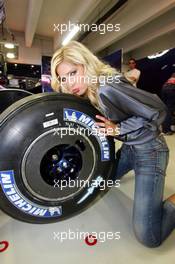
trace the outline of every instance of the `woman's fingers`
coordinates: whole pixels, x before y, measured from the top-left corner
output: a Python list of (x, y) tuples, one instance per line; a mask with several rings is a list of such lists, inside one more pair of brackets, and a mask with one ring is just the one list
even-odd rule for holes
[(95, 122), (95, 124), (96, 126), (105, 127), (105, 123), (101, 122)]
[(104, 122), (108, 121), (107, 120), (104, 116), (96, 115), (96, 118)]
[(95, 122), (95, 125), (99, 127), (97, 128), (99, 132), (99, 133), (103, 132), (105, 136), (107, 135), (112, 136), (116, 136), (120, 134), (120, 127), (118, 127), (118, 125), (104, 117), (105, 116), (96, 115), (96, 118), (104, 122)]

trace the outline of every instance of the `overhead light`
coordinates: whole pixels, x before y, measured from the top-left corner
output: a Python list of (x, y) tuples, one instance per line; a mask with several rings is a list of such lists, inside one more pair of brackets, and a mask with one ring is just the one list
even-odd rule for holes
[(16, 58), (15, 57), (15, 54), (10, 52), (9, 52), (6, 54), (7, 58), (12, 59)]
[[(19, 50), (19, 46), (18, 44), (14, 42), (6, 41), (2, 40), (4, 41), (0, 41), (0, 50), (1, 54), (3, 54), (5, 58), (13, 59), (15, 59), (13, 58), (18, 59)], [(10, 55), (13, 54), (15, 55)]]
[(4, 44), (5, 48), (11, 49), (14, 49), (15, 45), (12, 43), (6, 43)]
[(166, 50), (159, 52), (156, 53), (147, 57), (150, 59), (152, 59), (160, 57), (167, 53), (169, 50), (168, 48), (167, 50)]
[(78, 25), (74, 25), (74, 27), (70, 32), (67, 37), (66, 37), (62, 43), (63, 46), (67, 44), (77, 33), (79, 30), (80, 29)]

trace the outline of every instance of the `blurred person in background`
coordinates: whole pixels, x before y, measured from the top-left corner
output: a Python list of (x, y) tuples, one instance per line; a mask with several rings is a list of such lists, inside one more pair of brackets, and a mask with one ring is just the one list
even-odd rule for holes
[(166, 135), (171, 135), (175, 132), (171, 130), (171, 128), (173, 117), (173, 113), (175, 110), (175, 73), (173, 73), (170, 78), (166, 81), (162, 88), (161, 95), (162, 100), (166, 105), (168, 109), (167, 114), (167, 115), (162, 125), (162, 132)]
[(129, 69), (128, 71), (124, 73), (125, 78), (134, 86), (137, 87), (137, 83), (140, 77), (141, 72), (136, 67), (136, 60), (133, 58), (132, 57), (129, 61)]

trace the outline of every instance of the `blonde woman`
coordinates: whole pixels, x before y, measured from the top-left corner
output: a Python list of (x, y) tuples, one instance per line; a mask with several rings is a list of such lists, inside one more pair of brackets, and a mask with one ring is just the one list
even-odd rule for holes
[(93, 53), (82, 44), (75, 41), (71, 41), (67, 45), (60, 48), (54, 53), (51, 64), (52, 82), (52, 86), (55, 91), (72, 94), (79, 97), (87, 97), (96, 108), (100, 110), (103, 115), (97, 116), (97, 128), (105, 130), (106, 135), (115, 137), (123, 142), (121, 149), (116, 153), (118, 162), (115, 179), (119, 179), (130, 170), (134, 170), (135, 174), (135, 187), (133, 217), (133, 226), (136, 237), (143, 244), (148, 247), (157, 247), (164, 241), (175, 227), (175, 194), (163, 201), (163, 194), (165, 177), (168, 160), (168, 154), (169, 150), (163, 137), (160, 133), (159, 128), (164, 119), (166, 114), (164, 104), (154, 95), (138, 89), (133, 91), (133, 86), (123, 77), (118, 75), (116, 70), (97, 58)]

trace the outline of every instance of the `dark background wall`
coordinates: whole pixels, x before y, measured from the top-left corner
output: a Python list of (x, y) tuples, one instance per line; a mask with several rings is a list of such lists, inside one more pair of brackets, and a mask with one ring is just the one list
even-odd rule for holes
[(163, 56), (152, 59), (146, 58), (141, 59), (137, 61), (137, 68), (141, 70), (141, 74), (140, 79), (137, 86), (142, 89), (160, 95), (160, 93), (162, 86), (175, 70), (175, 48), (174, 48), (170, 50), (165, 54)]
[(113, 67), (114, 67), (119, 71), (121, 71), (122, 57), (122, 50), (118, 50), (113, 53), (109, 55), (102, 58), (103, 61), (108, 63)]

